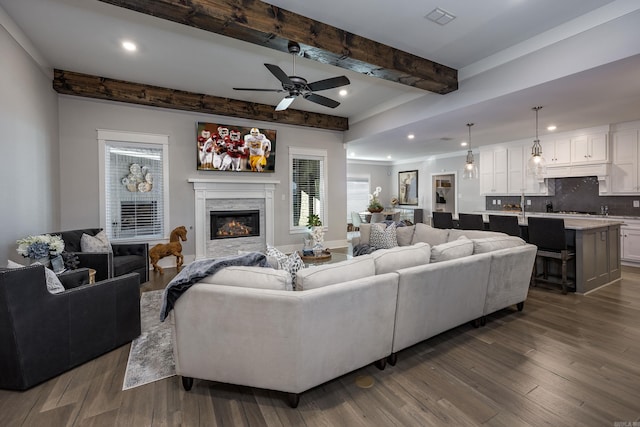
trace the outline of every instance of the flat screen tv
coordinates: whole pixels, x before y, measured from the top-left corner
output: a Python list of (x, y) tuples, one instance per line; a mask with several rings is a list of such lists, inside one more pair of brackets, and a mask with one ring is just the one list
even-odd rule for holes
[(196, 139), (197, 157), (197, 169), (204, 171), (249, 172), (259, 173), (274, 172), (275, 168), (276, 146), (276, 130), (269, 129), (203, 122), (198, 122)]

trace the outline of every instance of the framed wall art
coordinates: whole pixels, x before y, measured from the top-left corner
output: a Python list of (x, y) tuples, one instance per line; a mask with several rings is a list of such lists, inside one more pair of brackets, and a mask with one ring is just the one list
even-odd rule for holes
[(399, 205), (418, 205), (418, 170), (413, 170), (409, 171), (398, 172), (398, 183)]
[(196, 138), (197, 158), (197, 169), (204, 171), (220, 171), (253, 172), (258, 173), (275, 171), (276, 145), (276, 131), (270, 129), (254, 128), (214, 123), (198, 122)]

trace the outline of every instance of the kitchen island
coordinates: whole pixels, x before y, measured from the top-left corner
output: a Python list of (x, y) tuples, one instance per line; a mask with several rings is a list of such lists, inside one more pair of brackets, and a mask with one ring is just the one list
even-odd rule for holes
[[(560, 217), (564, 219), (567, 244), (576, 254), (574, 260), (569, 261), (568, 268), (568, 277), (575, 282), (575, 291), (582, 294), (621, 279), (620, 227), (624, 221), (600, 216), (585, 216), (579, 217), (554, 214), (536, 213), (526, 214), (524, 219), (515, 212), (487, 211), (482, 213), (488, 225), (488, 214), (518, 215), (522, 238), (528, 241), (528, 231), (527, 218), (531, 216), (550, 217)], [(559, 274), (559, 269), (550, 268), (551, 274)]]

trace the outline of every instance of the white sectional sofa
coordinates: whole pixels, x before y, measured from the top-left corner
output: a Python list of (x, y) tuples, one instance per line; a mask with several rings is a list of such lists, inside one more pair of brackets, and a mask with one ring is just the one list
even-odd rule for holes
[[(491, 232), (433, 229), (423, 223), (398, 232), (397, 240), (402, 246), (377, 251), (342, 262), (306, 268), (297, 272), (295, 291), (291, 290), (290, 274), (283, 270), (249, 267), (229, 267), (194, 285), (176, 301), (173, 312), (176, 371), (188, 391), (195, 378), (287, 392), (291, 406), (297, 406), (300, 393), (373, 362), (383, 370), (387, 360), (394, 365), (399, 351), (470, 320), (479, 324), (488, 314), (516, 303), (521, 311), (526, 295), (537, 248), (518, 238)], [(366, 242), (369, 231), (364, 223), (360, 238)]]

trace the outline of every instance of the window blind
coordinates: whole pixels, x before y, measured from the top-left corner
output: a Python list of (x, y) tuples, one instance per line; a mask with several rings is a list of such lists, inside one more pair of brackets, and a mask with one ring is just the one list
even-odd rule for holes
[(305, 155), (298, 155), (292, 159), (293, 203), (292, 201), (293, 221), (293, 227), (307, 227), (309, 216), (312, 214), (318, 215), (323, 225), (326, 225), (324, 208), (325, 196), (325, 177), (324, 158), (315, 156)]
[(361, 212), (366, 210), (369, 203), (370, 184), (368, 177), (347, 177), (347, 216), (348, 222), (351, 222), (351, 212)]
[(107, 141), (105, 145), (105, 185), (106, 229), (108, 236), (113, 239), (158, 238), (164, 238), (164, 177), (163, 158), (164, 154), (162, 146), (148, 144)]

